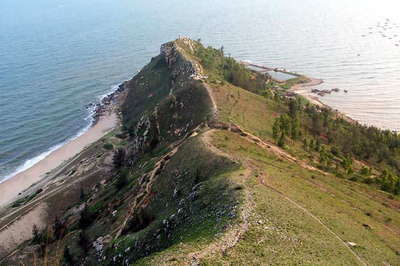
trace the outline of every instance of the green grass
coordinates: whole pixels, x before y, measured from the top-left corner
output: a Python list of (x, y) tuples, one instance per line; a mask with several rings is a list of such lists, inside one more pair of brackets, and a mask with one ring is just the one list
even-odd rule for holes
[(38, 189), (38, 190), (31, 194), (18, 200), (11, 204), (11, 207), (14, 208), (18, 207), (25, 204), (29, 202), (42, 192), (42, 189)]
[[(237, 183), (244, 182), (244, 188), (252, 194), (255, 204), (255, 214), (250, 218), (251, 224), (248, 231), (235, 247), (222, 254), (218, 253), (207, 256), (201, 261), (201, 265), (262, 265), (269, 264), (290, 265), (294, 264), (309, 265), (356, 265), (361, 263), (347, 248), (347, 242), (355, 242), (356, 246), (351, 248), (361, 259), (373, 265), (386, 264), (396, 265), (400, 260), (400, 241), (398, 233), (400, 229), (400, 218), (398, 200), (393, 197), (366, 184), (353, 182), (302, 168), (298, 165), (278, 158), (271, 153), (231, 133), (218, 131), (214, 139), (214, 144), (223, 151), (241, 160), (246, 168), (253, 172), (249, 180), (235, 180), (236, 172), (229, 177)], [(209, 76), (207, 82), (212, 89), (218, 108), (219, 119), (225, 122), (231, 122), (266, 140), (272, 141), (272, 126), (276, 117), (289, 111), (286, 106), (266, 97), (242, 89), (222, 80), (220, 74), (206, 69)], [(204, 238), (201, 244), (184, 240), (163, 251), (141, 260), (140, 265), (174, 264), (179, 265), (185, 264), (189, 253), (200, 249), (216, 239), (217, 238)], [(314, 165), (318, 165), (318, 153), (308, 152), (303, 149), (301, 141), (290, 141), (286, 148), (289, 153)], [(300, 76), (279, 86), (287, 89), (297, 83), (306, 81), (304, 77)], [(355, 170), (362, 168), (355, 163)]]
[(260, 95), (255, 94), (229, 84), (224, 84), (226, 85), (215, 87), (211, 86), (216, 100), (219, 112), (219, 117), (222, 121), (234, 123), (254, 134), (260, 137), (267, 139), (272, 140), (272, 126), (276, 117), (287, 111), (286, 109), (275, 102)]
[[(399, 232), (400, 214), (396, 208), (385, 203), (387, 199), (387, 194), (370, 189), (367, 185), (352, 183), (332, 176), (306, 170), (295, 164), (280, 160), (273, 155), (231, 133), (225, 132), (218, 132), (215, 137), (215, 145), (225, 151), (248, 161), (255, 175), (247, 183), (247, 189), (253, 191), (257, 208), (256, 215), (253, 219), (253, 225), (242, 241), (225, 256), (218, 255), (207, 259), (204, 264), (218, 264), (222, 263), (239, 264), (251, 261), (253, 265), (268, 264), (310, 264), (315, 265), (338, 264), (353, 265), (357, 263), (354, 256), (345, 248), (343, 244), (310, 216), (291, 202), (286, 197), (308, 210), (346, 242), (348, 241), (357, 243), (357, 247), (353, 248), (360, 257), (372, 265), (387, 263), (394, 265), (399, 262), (399, 256), (400, 238), (393, 232)], [(260, 176), (264, 179), (266, 186), (262, 185), (259, 181)], [(366, 228), (363, 224), (367, 225), (371, 228)], [(262, 225), (258, 224), (261, 219)]]
[[(99, 173), (98, 180), (106, 180), (88, 188), (86, 202), (94, 221), (84, 229), (91, 242), (101, 236), (111, 236), (103, 254), (107, 258), (100, 263), (93, 249), (84, 255), (77, 243), (79, 213), (68, 215), (69, 233), (64, 241), (71, 249), (72, 254), (90, 264), (119, 265), (127, 259), (131, 265), (186, 265), (192, 263), (192, 252), (204, 252), (200, 265), (356, 265), (360, 263), (349, 249), (346, 242), (355, 242), (356, 246), (350, 248), (363, 260), (372, 265), (400, 264), (400, 204), (398, 198), (361, 182), (350, 182), (348, 178), (364, 180), (364, 176), (358, 173), (363, 164), (354, 162), (356, 173), (342, 178), (303, 168), (298, 164), (287, 161), (233, 133), (226, 131), (216, 131), (212, 136), (212, 144), (234, 160), (213, 152), (203, 141), (203, 133), (185, 140), (178, 150), (160, 169), (150, 184), (150, 174), (163, 156), (172, 151), (174, 145), (193, 129), (210, 118), (211, 104), (204, 83), (188, 81), (186, 76), (180, 75), (171, 80), (171, 69), (159, 55), (126, 85), (130, 90), (122, 108), (124, 128), (108, 134), (99, 145), (99, 152), (104, 153), (116, 148), (125, 148), (130, 161), (121, 168)], [(275, 101), (267, 89), (276, 83), (266, 84), (264, 89), (258, 91), (261, 79), (229, 59), (222, 59), (223, 51), (203, 47), (200, 53), (192, 50), (186, 42), (179, 40), (175, 43), (182, 48), (176, 64), (180, 66), (190, 60), (203, 63), (208, 79), (204, 80), (211, 88), (218, 107), (218, 120), (235, 124), (267, 141), (273, 141), (272, 128), (275, 118), (288, 112), (288, 104), (282, 99)], [(244, 224), (238, 212), (242, 207), (249, 211), (248, 227), (233, 246), (224, 252), (220, 252), (225, 233)], [(301, 140), (288, 140), (285, 149), (294, 156), (313, 165), (319, 165), (319, 152), (303, 149)], [(133, 201), (141, 204), (129, 217), (135, 223), (114, 240), (114, 236), (126, 218)], [(233, 86), (247, 80), (253, 80), (251, 88), (258, 88), (255, 93)], [(148, 143), (156, 139), (156, 145), (137, 150), (135, 145), (145, 136)], [(124, 172), (127, 178), (126, 186), (116, 188), (117, 177)], [(278, 86), (286, 88), (305, 80), (300, 76)], [(36, 193), (16, 202), (21, 205), (35, 197)], [(136, 127), (139, 120), (146, 121), (150, 126)], [(199, 43), (193, 42), (194, 48), (199, 48)], [(216, 58), (209, 57), (212, 52)]]
[[(216, 233), (224, 230), (225, 225), (231, 222), (235, 218), (229, 215), (234, 213), (233, 206), (239, 204), (241, 191), (234, 189), (235, 182), (229, 179), (230, 173), (237, 171), (238, 165), (227, 159), (211, 153), (203, 144), (197, 136), (186, 142), (172, 158), (159, 175), (151, 189), (152, 194), (156, 195), (145, 209), (148, 216), (155, 218), (148, 226), (137, 232), (129, 232), (123, 235), (114, 242), (117, 249), (109, 249), (107, 255), (110, 259), (114, 256), (122, 254), (132, 262), (152, 253), (163, 250), (172, 246), (172, 249), (181, 243), (185, 243), (189, 246), (209, 242), (214, 238)], [(124, 202), (118, 209), (118, 214), (126, 211), (127, 203)], [(92, 208), (98, 209), (104, 206), (104, 202), (100, 204), (95, 204)], [(140, 170), (149, 171), (153, 168), (143, 165)], [(116, 224), (120, 223), (124, 216), (123, 214), (117, 218)], [(169, 220), (172, 227), (166, 227), (164, 220)], [(140, 245), (128, 253), (124, 252), (128, 248), (132, 249), (135, 245)], [(197, 190), (196, 197), (191, 199), (190, 195)], [(132, 193), (128, 189), (125, 193)], [(151, 259), (143, 259), (143, 262)]]
[(289, 89), (293, 86), (300, 83), (304, 83), (307, 82), (308, 79), (304, 76), (298, 76), (298, 77), (290, 79), (279, 85), (284, 89)]

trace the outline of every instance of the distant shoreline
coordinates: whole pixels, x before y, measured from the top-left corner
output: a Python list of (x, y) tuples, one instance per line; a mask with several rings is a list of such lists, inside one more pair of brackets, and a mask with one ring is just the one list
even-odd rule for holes
[(334, 111), (339, 116), (351, 123), (355, 123), (359, 124), (360, 123), (356, 120), (350, 117), (346, 114), (324, 103), (316, 96), (311, 96), (307, 89), (311, 87), (317, 86), (322, 84), (323, 80), (322, 79), (318, 79), (306, 76), (302, 76), (309, 80), (309, 82), (305, 83), (299, 83), (292, 86), (289, 90), (290, 91), (297, 94), (302, 96), (312, 103), (312, 104), (316, 105), (320, 107), (327, 108)]
[(320, 101), (318, 97), (315, 96), (315, 97), (309, 95), (306, 90), (307, 88), (317, 86), (323, 83), (323, 81), (322, 79), (318, 79), (304, 76), (310, 81), (306, 83), (299, 83), (292, 86), (289, 90), (304, 97), (312, 103), (321, 107), (325, 107), (328, 105), (326, 105)]
[(44, 179), (48, 173), (58, 167), (78, 154), (86, 147), (102, 138), (106, 134), (115, 128), (119, 124), (118, 112), (118, 97), (124, 89), (123, 83), (112, 92), (104, 96), (99, 103), (92, 103), (87, 106), (87, 108), (93, 108), (93, 121), (86, 131), (77, 137), (66, 143), (61, 145), (52, 151), (43, 158), (28, 168), (8, 178), (0, 183), (0, 208), (14, 201), (21, 193), (32, 185)]
[[(329, 109), (335, 112), (340, 117), (351, 123), (355, 123), (359, 124), (360, 122), (350, 117), (346, 114), (324, 103), (316, 96), (311, 96), (308, 90), (308, 88), (320, 85), (325, 81), (321, 79), (314, 78), (292, 72), (282, 68), (273, 68), (253, 63), (249, 61), (240, 61), (240, 63), (246, 66), (254, 67), (260, 69), (265, 70), (263, 71), (254, 70), (262, 73), (265, 71), (273, 71), (291, 75), (297, 77), (303, 77), (309, 81), (305, 83), (298, 83), (289, 88), (288, 91), (302, 96), (307, 99), (311, 103), (320, 107)], [(271, 79), (277, 82), (284, 82), (273, 78)]]

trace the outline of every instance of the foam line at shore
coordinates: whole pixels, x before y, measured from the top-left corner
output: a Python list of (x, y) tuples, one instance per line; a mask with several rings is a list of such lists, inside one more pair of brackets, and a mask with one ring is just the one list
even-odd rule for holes
[(12, 173), (6, 176), (0, 180), (0, 184), (21, 173), (32, 167), (38, 163), (43, 160), (52, 153), (65, 145), (78, 138), (87, 132), (93, 125), (95, 123), (98, 109), (102, 104), (104, 99), (117, 92), (121, 85), (121, 84), (111, 86), (112, 89), (108, 92), (97, 97), (98, 101), (90, 103), (87, 106), (88, 116), (83, 119), (90, 122), (77, 133), (63, 142), (55, 145), (51, 147), (46, 151), (34, 157), (27, 160), (22, 164), (15, 169)]
[(26, 170), (30, 168), (44, 159), (48, 156), (53, 152), (84, 134), (85, 133), (89, 130), (93, 123), (93, 121), (91, 121), (89, 125), (86, 126), (77, 133), (77, 134), (63, 142), (56, 145), (52, 147), (46, 151), (38, 155), (37, 156), (27, 160), (21, 165), (12, 173), (8, 175), (0, 181), (0, 184)]

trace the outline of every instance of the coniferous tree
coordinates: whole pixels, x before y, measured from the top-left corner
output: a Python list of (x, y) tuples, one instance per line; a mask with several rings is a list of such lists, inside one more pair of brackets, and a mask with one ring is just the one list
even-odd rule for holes
[(74, 265), (74, 261), (72, 256), (68, 247), (67, 246), (64, 248), (63, 259), (65, 264), (68, 265)]
[(90, 242), (88, 238), (88, 237), (84, 231), (81, 231), (79, 235), (79, 240), (78, 242), (79, 244), (85, 252), (87, 252), (89, 248), (90, 244)]
[(285, 143), (285, 137), (283, 133), (282, 133), (280, 137), (279, 138), (278, 143), (277, 143), (279, 147), (284, 147)]
[(280, 121), (277, 119), (275, 119), (275, 121), (273, 125), (273, 137), (277, 143), (279, 135), (280, 131)]
[(120, 148), (116, 150), (113, 157), (113, 162), (116, 169), (120, 168), (124, 165), (125, 161), (126, 152), (125, 151), (123, 148)]

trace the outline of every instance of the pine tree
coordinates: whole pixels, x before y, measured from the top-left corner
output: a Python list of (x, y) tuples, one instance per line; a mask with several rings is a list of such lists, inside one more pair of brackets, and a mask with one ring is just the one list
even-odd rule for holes
[(290, 117), (295, 118), (297, 116), (298, 108), (297, 102), (294, 100), (290, 100), (289, 105), (289, 113)]
[(65, 224), (57, 217), (56, 216), (53, 226), (53, 230), (55, 239), (57, 240), (61, 239), (64, 235), (65, 231)]
[(278, 141), (279, 134), (280, 130), (280, 123), (278, 119), (275, 119), (275, 121), (273, 125), (273, 137), (276, 142)]
[(128, 184), (128, 178), (129, 171), (126, 169), (122, 169), (124, 170), (121, 170), (117, 178), (115, 185), (118, 190), (122, 189), (126, 184)]
[(74, 263), (72, 255), (71, 256), (70, 251), (68, 247), (67, 246), (64, 248), (63, 259), (65, 264), (68, 265), (74, 265)]
[(123, 148), (120, 148), (116, 150), (113, 157), (113, 162), (116, 169), (120, 168), (124, 165), (125, 161), (126, 152), (125, 151)]
[(38, 228), (36, 224), (33, 225), (32, 233), (33, 237), (32, 239), (32, 243), (37, 244), (41, 243), (42, 239), (42, 234), (40, 233)]
[(81, 228), (85, 228), (91, 224), (93, 220), (93, 217), (86, 205), (85, 206), (83, 210), (82, 210), (79, 222), (79, 224)]
[(86, 197), (85, 193), (83, 188), (81, 186), (80, 191), (80, 201), (84, 201)]
[(315, 149), (318, 153), (321, 149), (321, 144), (319, 139), (317, 139), (315, 145)]
[(90, 242), (85, 232), (83, 231), (81, 231), (79, 235), (79, 242), (78, 242), (79, 244), (86, 253), (88, 251)]
[(282, 133), (279, 139), (277, 144), (278, 144), (279, 147), (284, 147), (285, 145), (285, 138), (283, 133)]
[(308, 151), (308, 142), (306, 138), (304, 138), (303, 141), (303, 149), (306, 151)]

